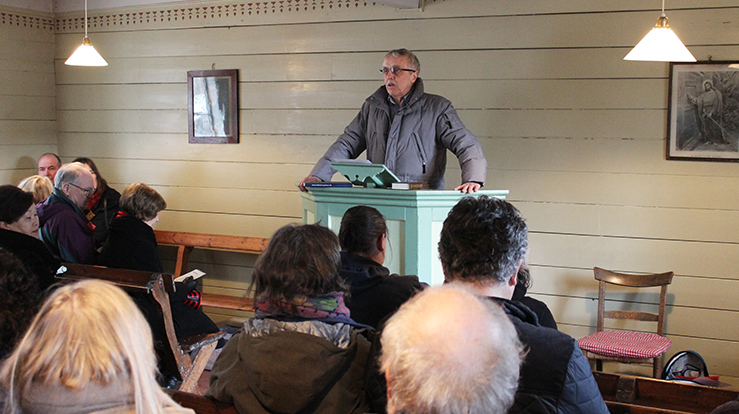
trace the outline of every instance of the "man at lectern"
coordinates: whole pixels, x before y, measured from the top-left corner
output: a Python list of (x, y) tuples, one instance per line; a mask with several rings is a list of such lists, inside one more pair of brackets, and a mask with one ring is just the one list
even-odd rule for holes
[(299, 188), (305, 192), (304, 183), (329, 181), (335, 172), (331, 165), (332, 161), (357, 158), (362, 152), (367, 151), (367, 159), (373, 163), (384, 164), (403, 182), (419, 182), (428, 183), (430, 189), (443, 189), (446, 164), (446, 149), (451, 150), (459, 160), (462, 171), (462, 184), (454, 189), (465, 193), (476, 192), (484, 184), (487, 166), (482, 148), (476, 138), (464, 125), (450, 101), (440, 96), (425, 93), (423, 82), (419, 76), (420, 64), (416, 56), (408, 49), (397, 49), (386, 53), (381, 70), (385, 83), (365, 101), (356, 117), (316, 164), (308, 177), (300, 181)]

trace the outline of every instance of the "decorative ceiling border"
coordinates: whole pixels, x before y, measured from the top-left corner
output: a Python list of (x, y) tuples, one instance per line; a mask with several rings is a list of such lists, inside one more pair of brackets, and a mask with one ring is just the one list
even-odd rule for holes
[[(212, 5), (205, 5), (189, 7), (180, 5), (159, 10), (139, 11), (129, 11), (95, 16), (89, 15), (89, 29), (123, 28), (132, 26), (171, 25), (217, 25), (224, 24), (224, 20), (241, 19), (245, 17), (268, 16), (284, 13), (306, 12), (355, 9), (374, 5), (372, 1), (358, 0), (270, 0), (256, 2)], [(55, 30), (59, 32), (83, 29), (83, 16), (55, 19)]]
[(0, 25), (4, 25), (21, 27), (30, 28), (53, 31), (55, 26), (55, 20), (52, 18), (46, 18), (34, 16), (28, 16), (15, 13), (5, 12), (0, 12)]

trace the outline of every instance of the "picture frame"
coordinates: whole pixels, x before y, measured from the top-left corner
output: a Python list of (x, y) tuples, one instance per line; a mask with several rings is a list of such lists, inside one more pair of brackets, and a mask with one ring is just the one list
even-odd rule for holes
[(239, 143), (239, 117), (238, 94), (238, 69), (226, 70), (187, 71), (188, 85), (188, 143), (224, 144)]
[(668, 106), (668, 122), (666, 146), (666, 159), (672, 160), (739, 162), (739, 64), (733, 69), (733, 62), (717, 61), (690, 63), (670, 63)]

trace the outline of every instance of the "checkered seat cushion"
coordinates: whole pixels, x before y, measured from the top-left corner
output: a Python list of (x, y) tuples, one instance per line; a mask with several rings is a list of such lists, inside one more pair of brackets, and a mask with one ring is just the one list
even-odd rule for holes
[(587, 336), (577, 341), (582, 350), (609, 357), (648, 358), (653, 358), (658, 356), (665, 352), (671, 345), (671, 341), (667, 338), (656, 334), (630, 331), (617, 331), (605, 330)]

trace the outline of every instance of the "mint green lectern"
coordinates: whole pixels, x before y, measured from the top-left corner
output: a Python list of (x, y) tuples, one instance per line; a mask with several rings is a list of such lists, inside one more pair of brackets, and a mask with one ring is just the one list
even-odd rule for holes
[[(303, 223), (308, 224), (319, 222), (338, 233), (342, 216), (351, 207), (358, 205), (366, 205), (378, 209), (384, 216), (387, 222), (389, 234), (389, 252), (386, 257), (385, 265), (392, 273), (417, 275), (421, 281), (434, 285), (442, 283), (444, 279), (438, 255), (437, 247), (443, 222), (451, 209), (462, 197), (469, 196), (456, 191), (434, 190), (398, 190), (355, 187), (349, 188), (326, 187), (328, 188), (311, 188), (309, 193), (302, 193), (302, 205)], [(473, 196), (484, 195), (504, 199), (508, 190), (477, 191)]]

